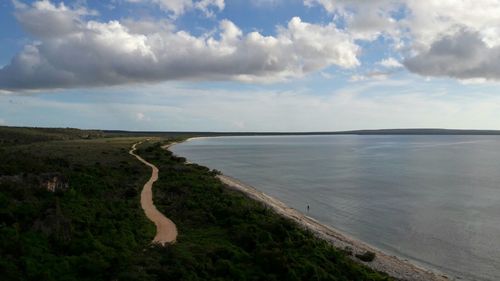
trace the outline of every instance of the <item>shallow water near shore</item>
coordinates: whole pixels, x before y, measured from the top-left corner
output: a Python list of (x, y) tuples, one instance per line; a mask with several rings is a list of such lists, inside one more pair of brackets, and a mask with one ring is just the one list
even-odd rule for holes
[(340, 135), (336, 136), (225, 137), (194, 139), (170, 148), (175, 154), (185, 157), (190, 161), (213, 168), (253, 186), (320, 221), (384, 251), (408, 259), (426, 267), (435, 269), (464, 280), (500, 280), (500, 136), (370, 136)]

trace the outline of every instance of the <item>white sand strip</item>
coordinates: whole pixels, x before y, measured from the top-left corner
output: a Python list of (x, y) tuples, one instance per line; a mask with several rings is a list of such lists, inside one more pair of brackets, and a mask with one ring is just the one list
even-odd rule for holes
[[(274, 210), (278, 214), (295, 222), (300, 226), (311, 231), (318, 237), (329, 242), (335, 247), (339, 249), (345, 249), (348, 247), (353, 253), (352, 259), (356, 260), (377, 271), (384, 272), (398, 280), (413, 281), (439, 281), (450, 280), (447, 276), (430, 271), (395, 256), (389, 255), (375, 248), (344, 234), (339, 231), (320, 223), (314, 219), (307, 216), (294, 209), (287, 206), (282, 202), (259, 191), (253, 187), (242, 183), (237, 180), (227, 176), (219, 175), (218, 178), (230, 188), (241, 192), (251, 198), (260, 202)], [(362, 262), (353, 256), (357, 254), (362, 254), (368, 251), (376, 253), (375, 259), (371, 262)]]

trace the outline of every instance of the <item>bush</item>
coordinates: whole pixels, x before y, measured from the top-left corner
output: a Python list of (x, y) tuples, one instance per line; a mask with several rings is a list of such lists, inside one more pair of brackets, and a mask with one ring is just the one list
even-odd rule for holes
[[(185, 165), (180, 157), (170, 156), (157, 145), (154, 151), (139, 150), (139, 154), (145, 159), (156, 165), (160, 169), (159, 179), (154, 188), (155, 206), (175, 222), (179, 231), (178, 243), (170, 246), (171, 251), (167, 257), (160, 249), (158, 253), (146, 252), (149, 257), (155, 256), (162, 259), (161, 266), (150, 263), (144, 265), (144, 272), (156, 272), (157, 278), (165, 280), (297, 280), (391, 280), (391, 279), (351, 260), (342, 250), (338, 250), (326, 242), (315, 237), (312, 233), (301, 228), (266, 208), (260, 203), (246, 197), (240, 193), (226, 188), (216, 177), (217, 171), (195, 164)], [(163, 153), (161, 159), (156, 157), (158, 151)]]
[(362, 254), (356, 254), (356, 257), (362, 261), (366, 262), (370, 262), (374, 260), (376, 255), (374, 252), (368, 251)]
[(343, 253), (349, 256), (352, 256), (353, 252), (353, 249), (351, 247), (347, 246), (342, 250)]

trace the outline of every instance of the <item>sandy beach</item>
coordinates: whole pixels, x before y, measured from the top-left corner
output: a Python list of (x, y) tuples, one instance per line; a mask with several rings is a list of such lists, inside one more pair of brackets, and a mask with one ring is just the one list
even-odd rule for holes
[[(341, 232), (329, 226), (327, 226), (293, 208), (288, 207), (286, 204), (258, 190), (254, 187), (244, 183), (225, 175), (216, 176), (230, 189), (238, 191), (270, 208), (280, 215), (293, 221), (303, 228), (307, 229), (313, 233), (319, 238), (327, 241), (337, 248), (342, 250), (349, 249), (352, 253), (351, 258), (356, 261), (366, 265), (374, 270), (386, 273), (397, 280), (406, 281), (439, 281), (454, 280), (454, 279), (442, 273), (430, 270), (417, 265), (405, 259), (385, 253), (378, 249)], [(374, 260), (370, 262), (364, 262), (356, 258), (355, 255), (365, 253), (369, 251), (377, 254)], [(166, 149), (178, 143), (172, 143), (165, 146)], [(185, 141), (193, 140), (197, 138), (191, 138)]]
[(135, 153), (136, 147), (140, 142), (133, 145), (129, 153), (134, 156), (140, 161), (146, 165), (152, 168), (152, 174), (149, 180), (145, 184), (141, 193), (141, 205), (148, 219), (149, 219), (155, 224), (157, 231), (155, 236), (152, 242), (157, 243), (163, 245), (173, 243), (175, 242), (178, 234), (176, 226), (174, 223), (160, 212), (159, 212), (154, 204), (153, 199), (153, 194), (152, 190), (153, 184), (157, 181), (159, 172), (158, 168), (154, 165), (148, 162), (141, 157)]
[[(436, 281), (451, 280), (447, 276), (427, 270), (395, 256), (389, 255), (379, 250), (340, 232), (330, 227), (326, 226), (294, 209), (287, 206), (282, 202), (259, 191), (253, 187), (240, 182), (237, 180), (224, 175), (219, 175), (218, 178), (231, 189), (239, 191), (251, 198), (258, 201), (274, 210), (278, 214), (295, 222), (300, 226), (311, 231), (318, 237), (329, 242), (335, 247), (341, 249), (349, 249), (353, 252), (352, 259), (356, 260), (377, 271), (384, 272), (398, 280), (413, 281)], [(377, 254), (373, 262), (363, 262), (354, 257), (357, 254), (362, 254), (367, 251), (373, 252)]]

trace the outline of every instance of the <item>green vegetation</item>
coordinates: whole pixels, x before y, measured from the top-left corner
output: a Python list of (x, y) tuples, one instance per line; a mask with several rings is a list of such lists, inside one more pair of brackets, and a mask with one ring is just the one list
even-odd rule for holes
[[(52, 132), (20, 129), (16, 133), (17, 143), (1, 139), (10, 146), (0, 148), (0, 273), (1, 280), (390, 280), (386, 276), (376, 273), (353, 261), (344, 254), (261, 205), (237, 192), (226, 189), (214, 176), (218, 172), (196, 165), (185, 163), (185, 159), (174, 156), (161, 148), (161, 143), (156, 141), (141, 145), (138, 153), (160, 169), (160, 179), (155, 185), (155, 202), (158, 208), (177, 224), (179, 232), (178, 243), (165, 247), (150, 245), (155, 230), (140, 208), (139, 198), (140, 190), (150, 174), (150, 170), (128, 154), (129, 147), (139, 138), (113, 138), (83, 139), (71, 130), (61, 130), (58, 137), (51, 138)], [(55, 183), (55, 193), (47, 190), (50, 182)]]
[(48, 141), (61, 140), (86, 139), (90, 139), (103, 137), (103, 132), (92, 130), (82, 130), (70, 128), (63, 129), (59, 128), (33, 128), (0, 126), (0, 145), (14, 145), (25, 144)]
[[(148, 175), (148, 169), (127, 155), (128, 148), (137, 139), (122, 139), (110, 140), (103, 139), (97, 140), (59, 141), (13, 146), (0, 150), (0, 275), (2, 280), (106, 280), (121, 279), (130, 272), (140, 271), (135, 268), (137, 253), (142, 251), (154, 234), (154, 226), (147, 221), (139, 205), (139, 191)], [(44, 183), (47, 179), (47, 175), (61, 175), (57, 179), (64, 182), (56, 192), (47, 191)]]
[(160, 144), (155, 144), (138, 151), (145, 159), (155, 164), (160, 170), (160, 177), (155, 189), (155, 200), (157, 207), (176, 223), (179, 231), (178, 243), (165, 249), (159, 248), (152, 249), (149, 253), (157, 264), (145, 266), (153, 279), (174, 280), (387, 280), (389, 279), (351, 260), (343, 253), (287, 220), (279, 216), (260, 204), (234, 191), (228, 190), (214, 176), (217, 172), (195, 164), (184, 164), (185, 159), (173, 155), (169, 152), (162, 150)]
[(375, 253), (368, 251), (364, 252), (366, 253), (361, 254), (357, 254), (356, 257), (361, 260), (365, 262), (370, 262), (374, 260), (376, 255)]

